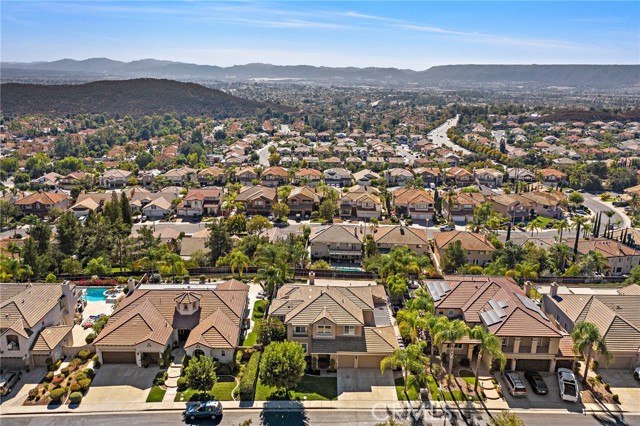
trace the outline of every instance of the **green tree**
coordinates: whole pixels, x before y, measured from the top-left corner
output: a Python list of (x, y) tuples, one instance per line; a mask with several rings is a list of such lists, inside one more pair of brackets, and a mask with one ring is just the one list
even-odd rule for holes
[(631, 270), (629, 276), (625, 281), (625, 284), (640, 284), (640, 265), (635, 265)]
[(331, 222), (333, 219), (337, 210), (336, 204), (333, 200), (327, 199), (321, 203), (319, 210), (319, 215), (323, 220), (325, 222)]
[(503, 411), (496, 415), (491, 418), (491, 426), (525, 426), (524, 422), (517, 414), (507, 411)]
[(330, 264), (326, 261), (321, 259), (311, 263), (310, 268), (316, 270), (330, 270), (331, 268)]
[(478, 325), (469, 331), (469, 338), (478, 340), (479, 342), (476, 347), (479, 349), (476, 362), (475, 381), (474, 391), (477, 391), (479, 377), (479, 373), (482, 357), (485, 352), (495, 360), (499, 360), (501, 371), (506, 366), (506, 358), (501, 349), (501, 340), (493, 334), (485, 330), (481, 325)]
[(58, 282), (57, 278), (56, 277), (53, 273), (48, 273), (45, 279), (45, 283), (54, 283)]
[(268, 386), (273, 386), (279, 389), (284, 389), (287, 395), (290, 389), (295, 388), (303, 377), (306, 366), (305, 355), (305, 351), (299, 343), (295, 342), (284, 341), (282, 342), (272, 342), (266, 347), (262, 355), (260, 363), (259, 376), (261, 382)]
[(205, 393), (211, 391), (217, 381), (216, 369), (212, 358), (205, 356), (200, 356), (198, 357), (193, 357), (189, 362), (187, 366), (184, 370), (184, 376), (189, 388)]
[(447, 381), (450, 386), (451, 380), (451, 376), (453, 373), (454, 347), (456, 342), (469, 334), (469, 328), (462, 320), (455, 320), (442, 324), (435, 336), (435, 341), (436, 345), (440, 345), (444, 343), (448, 344), (448, 360), (449, 364), (447, 372), (448, 374)]
[(63, 260), (61, 266), (62, 272), (68, 274), (77, 275), (82, 274), (83, 270), (82, 269), (82, 263), (78, 260), (70, 257)]
[(215, 265), (218, 259), (228, 254), (232, 248), (232, 242), (229, 233), (223, 223), (219, 221), (211, 221), (208, 226), (210, 233), (204, 245), (209, 249), (209, 261), (211, 265)]
[(588, 218), (587, 218), (579, 216), (574, 218), (574, 221), (576, 225), (576, 233), (574, 245), (574, 262), (576, 261), (578, 252), (578, 247), (580, 235), (581, 228), (588, 222)]
[(279, 318), (268, 316), (268, 317), (256, 323), (257, 342), (264, 346), (268, 345), (272, 342), (281, 342), (285, 340), (287, 332), (286, 327)]
[(235, 271), (238, 270), (239, 276), (241, 279), (244, 271), (248, 268), (250, 261), (249, 257), (245, 253), (238, 249), (235, 249), (230, 252), (228, 256), (229, 261), (229, 265), (231, 269), (232, 274), (235, 274)]
[(60, 252), (67, 256), (77, 254), (77, 250), (79, 245), (82, 232), (81, 225), (73, 212), (70, 211), (63, 214), (56, 223), (56, 238)]
[(288, 205), (282, 202), (278, 202), (274, 204), (273, 203), (272, 209), (271, 211), (276, 221), (280, 221), (288, 217), (290, 212)]
[(404, 391), (406, 396), (407, 394), (408, 377), (410, 373), (418, 375), (422, 375), (426, 364), (429, 361), (427, 356), (423, 354), (424, 342), (410, 343), (406, 348), (399, 348), (394, 350), (393, 353), (383, 358), (380, 364), (380, 370), (382, 374), (387, 368), (402, 368), (402, 370), (404, 381)]
[(130, 226), (134, 223), (133, 222), (129, 200), (125, 193), (122, 191), (120, 199), (120, 204), (122, 221), (125, 225)]
[(561, 219), (561, 220), (556, 221), (554, 225), (554, 228), (558, 231), (559, 237), (558, 241), (562, 243), (563, 236), (563, 232), (566, 230), (570, 230), (572, 227), (572, 225), (568, 223), (569, 222), (565, 219)]
[(444, 249), (441, 261), (441, 267), (445, 273), (452, 273), (467, 263), (467, 256), (466, 252), (462, 247), (461, 241), (457, 240), (451, 243)]
[(608, 350), (604, 338), (595, 324), (590, 322), (579, 322), (574, 325), (571, 336), (573, 342), (572, 349), (576, 355), (582, 355), (586, 357), (585, 369), (583, 377), (583, 384), (587, 383), (588, 372), (592, 357), (593, 351), (603, 357), (607, 363), (613, 358)]
[(235, 235), (247, 232), (247, 218), (244, 213), (240, 213), (231, 216), (226, 220), (225, 225), (229, 233)]
[(106, 260), (101, 255), (100, 257), (92, 259), (89, 261), (85, 269), (85, 272), (90, 275), (103, 276), (107, 275), (110, 271), (110, 266)]
[(261, 215), (254, 215), (248, 222), (246, 226), (246, 231), (251, 235), (258, 235), (267, 230), (272, 228), (273, 226), (268, 219)]
[(391, 275), (387, 277), (386, 282), (387, 289), (392, 299), (397, 300), (402, 300), (407, 290), (407, 282), (405, 278), (399, 275)]

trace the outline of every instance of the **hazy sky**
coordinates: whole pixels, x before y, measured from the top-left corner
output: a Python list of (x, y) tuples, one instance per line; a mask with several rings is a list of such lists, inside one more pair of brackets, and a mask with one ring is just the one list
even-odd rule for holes
[(437, 64), (501, 63), (528, 64), (572, 63), (603, 64), (640, 64), (640, 2), (551, 2), (506, 2), (386, 2), (378, 1), (342, 2), (278, 1), (274, 2), (162, 1), (88, 1), (46, 2), (1, 0), (1, 60), (6, 61), (46, 61), (64, 58), (84, 59), (92, 57), (106, 57), (124, 61), (152, 58), (225, 66), (255, 62), (339, 66), (390, 66), (402, 68), (424, 69)]

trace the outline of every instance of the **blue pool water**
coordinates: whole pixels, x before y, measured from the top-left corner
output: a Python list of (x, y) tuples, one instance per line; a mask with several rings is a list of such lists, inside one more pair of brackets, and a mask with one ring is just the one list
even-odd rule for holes
[(90, 287), (86, 289), (87, 299), (88, 302), (105, 301), (106, 299), (105, 295), (104, 297), (104, 292), (109, 288), (103, 287)]

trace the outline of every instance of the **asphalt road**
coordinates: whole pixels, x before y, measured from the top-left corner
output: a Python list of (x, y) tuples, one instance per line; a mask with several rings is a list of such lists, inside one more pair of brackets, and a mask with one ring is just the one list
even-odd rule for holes
[[(288, 412), (276, 411), (265, 411), (254, 409), (248, 409), (240, 411), (227, 411), (220, 421), (200, 421), (192, 424), (205, 425), (238, 425), (245, 420), (252, 419), (252, 426), (342, 425), (357, 426), (368, 426), (384, 421), (384, 413), (378, 413), (377, 418), (368, 410), (359, 411), (330, 409)], [(142, 412), (127, 414), (110, 414), (90, 415), (86, 414), (23, 416), (4, 416), (1, 420), (2, 426), (57, 426), (61, 425), (80, 426), (111, 426), (115, 425), (142, 426), (152, 425), (157, 426), (185, 424), (179, 412)], [(547, 426), (560, 425), (599, 426), (606, 425), (611, 426), (640, 425), (640, 414), (628, 415), (588, 414), (565, 412), (560, 411), (556, 412), (540, 411), (542, 412), (526, 412), (518, 413), (527, 426)], [(423, 417), (420, 421), (400, 423), (438, 426), (445, 425), (473, 425), (482, 426), (489, 425), (489, 416), (485, 412), (466, 416), (466, 421), (458, 414), (457, 419), (445, 422), (442, 418)]]
[(453, 143), (447, 136), (447, 130), (454, 126), (458, 123), (459, 116), (457, 116), (449, 120), (430, 132), (428, 135), (428, 139), (432, 140), (434, 144), (441, 146), (445, 146), (455, 151), (461, 151), (465, 155), (469, 155), (472, 153), (470, 151), (460, 146)]
[(270, 157), (269, 148), (272, 144), (273, 146), (273, 142), (270, 142), (258, 150), (257, 151), (257, 152), (259, 156), (259, 163), (260, 165), (265, 167), (269, 167), (269, 155)]

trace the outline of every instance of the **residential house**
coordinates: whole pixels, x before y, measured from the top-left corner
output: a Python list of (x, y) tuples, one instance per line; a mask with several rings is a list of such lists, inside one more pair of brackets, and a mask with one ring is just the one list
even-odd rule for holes
[(29, 284), (6, 283), (0, 284), (0, 293), (2, 297), (0, 304), (0, 364), (4, 370), (11, 369), (24, 369), (28, 367), (45, 366), (47, 358), (54, 360), (64, 358), (63, 347), (73, 345), (72, 331), (79, 293), (68, 281), (63, 284)]
[(346, 169), (342, 168), (331, 168), (324, 171), (324, 180), (327, 185), (341, 187), (350, 186), (352, 181), (352, 175), (350, 171)]
[(489, 168), (479, 168), (475, 169), (473, 174), (475, 182), (479, 185), (486, 186), (492, 188), (498, 188), (502, 186), (503, 180), (503, 173), (495, 169)]
[(510, 181), (525, 182), (530, 183), (536, 181), (536, 177), (535, 173), (527, 169), (517, 167), (508, 169), (508, 176)]
[(310, 215), (313, 210), (318, 210), (320, 202), (320, 196), (312, 187), (304, 186), (294, 188), (289, 195), (287, 201), (290, 211), (290, 213), (294, 215), (299, 214), (303, 217)]
[(362, 258), (362, 243), (365, 231), (358, 226), (336, 225), (313, 226), (309, 239), (310, 255), (312, 260), (323, 259), (328, 261), (343, 262), (360, 262)]
[(22, 214), (26, 215), (33, 214), (42, 217), (47, 215), (50, 209), (55, 208), (65, 210), (68, 208), (69, 198), (65, 193), (45, 192), (37, 192), (16, 201), (15, 204), (20, 210)]
[[(446, 316), (451, 319), (462, 319), (470, 328), (480, 326), (495, 335), (501, 342), (501, 348), (507, 360), (506, 370), (529, 370), (553, 372), (559, 367), (571, 367), (574, 356), (571, 348), (572, 342), (570, 336), (554, 324), (536, 303), (527, 297), (526, 293), (509, 277), (469, 276), (446, 276), (437, 280), (427, 280), (426, 286), (433, 299), (436, 315)], [(455, 343), (454, 354), (459, 357), (474, 358), (479, 341), (466, 337)], [(483, 359), (485, 366), (488, 367), (495, 361), (485, 352)]]
[(413, 171), (416, 177), (421, 177), (425, 184), (425, 186), (438, 186), (442, 181), (442, 173), (439, 168), (431, 167), (417, 167)]
[(311, 168), (302, 168), (295, 172), (293, 183), (298, 185), (302, 185), (317, 186), (321, 182), (322, 178), (322, 172), (319, 170)]
[(164, 175), (165, 178), (175, 185), (183, 185), (188, 182), (197, 182), (198, 178), (198, 170), (185, 166), (167, 171)]
[(62, 177), (58, 180), (58, 186), (66, 190), (70, 190), (74, 187), (82, 185), (85, 182), (92, 185), (93, 183), (93, 175), (81, 171), (77, 171)]
[(521, 193), (516, 196), (522, 203), (528, 206), (532, 214), (543, 216), (548, 218), (559, 219), (563, 217), (564, 211), (561, 205), (563, 199), (565, 199), (565, 195), (561, 192), (557, 191), (534, 191), (530, 192), (525, 192)]
[(275, 189), (258, 185), (256, 186), (243, 187), (240, 192), (236, 197), (235, 201), (241, 203), (245, 206), (245, 210), (248, 215), (252, 215), (256, 214), (267, 215), (271, 213), (272, 206), (277, 202), (277, 193)]
[(381, 179), (379, 174), (368, 169), (364, 169), (353, 174), (353, 178), (355, 181), (356, 185), (367, 186), (372, 186), (372, 181)]
[(276, 187), (280, 186), (285, 185), (289, 182), (289, 175), (288, 170), (282, 167), (278, 166), (273, 166), (267, 168), (262, 171), (261, 176), (261, 185), (269, 187)]
[(495, 211), (500, 214), (507, 217), (510, 221), (515, 222), (528, 221), (531, 217), (531, 212), (529, 207), (529, 203), (525, 200), (521, 200), (516, 194), (503, 194), (489, 197), (487, 201), (490, 201)]
[(214, 216), (219, 216), (221, 207), (223, 190), (219, 188), (209, 188), (205, 189), (191, 189), (176, 207), (177, 216), (190, 217), (196, 217), (205, 215)]
[(226, 178), (225, 171), (218, 167), (214, 166), (199, 171), (197, 179), (201, 186), (223, 186), (226, 182)]
[(174, 211), (171, 201), (170, 201), (163, 197), (159, 197), (151, 201), (142, 207), (142, 214), (148, 218), (154, 220), (165, 219), (172, 215)]
[(464, 231), (459, 231), (436, 232), (433, 236), (433, 254), (438, 265), (440, 265), (442, 260), (443, 254), (446, 248), (455, 241), (460, 241), (462, 245), (462, 249), (466, 252), (467, 260), (468, 264), (473, 265), (484, 266), (492, 261), (492, 255), (495, 250), (495, 248), (486, 235)]
[(392, 203), (396, 210), (396, 214), (400, 215), (409, 216), (415, 220), (427, 220), (427, 222), (433, 219), (435, 212), (435, 203), (432, 192), (421, 189), (409, 188), (400, 188), (393, 192), (393, 198)]
[(254, 181), (258, 179), (258, 174), (254, 167), (246, 167), (242, 168), (236, 169), (235, 174), (236, 180), (240, 183), (244, 185), (250, 185)]
[(587, 254), (591, 251), (595, 251), (603, 255), (607, 261), (607, 273), (614, 276), (617, 276), (629, 274), (632, 268), (640, 264), (640, 251), (632, 248), (618, 241), (602, 238), (595, 238), (587, 240), (580, 239), (578, 243), (578, 254), (583, 255)]
[(242, 327), (247, 309), (248, 286), (236, 280), (231, 280), (214, 286), (203, 284), (196, 287), (187, 285), (158, 286), (142, 284), (121, 301), (102, 331), (93, 343), (100, 362), (104, 364), (136, 364), (140, 367), (147, 363), (156, 363), (161, 359), (166, 348), (182, 343), (188, 356), (208, 356), (221, 363), (227, 363), (234, 360), (235, 349), (239, 346), (242, 333)]
[(383, 286), (346, 286), (332, 285), (326, 286), (314, 285), (311, 278), (310, 285), (300, 285), (286, 284), (279, 289), (276, 297), (270, 306), (269, 315), (281, 319), (287, 328), (287, 340), (300, 343), (318, 369), (365, 368), (379, 370), (381, 361), (399, 347), (396, 334), (389, 321), (373, 313), (377, 310), (386, 310), (387, 298)]
[(414, 178), (413, 172), (403, 168), (393, 168), (384, 171), (385, 178), (389, 186), (403, 186), (407, 183), (412, 182)]
[(369, 192), (350, 192), (344, 193), (338, 202), (339, 206), (339, 213), (341, 218), (348, 219), (354, 217), (363, 220), (374, 218), (380, 218), (382, 214), (382, 202), (378, 196)]
[(373, 238), (376, 246), (381, 253), (388, 253), (393, 247), (405, 247), (409, 248), (411, 252), (422, 255), (428, 255), (429, 249), (429, 244), (427, 234), (425, 229), (413, 228), (399, 225), (393, 226), (380, 226), (375, 228), (372, 233)]
[(542, 307), (549, 317), (560, 327), (568, 333), (572, 332), (576, 323), (581, 322), (590, 322), (596, 325), (604, 339), (608, 350), (612, 357), (609, 363), (594, 351), (594, 360), (599, 362), (599, 368), (623, 369), (628, 371), (640, 365), (640, 314), (638, 310), (640, 303), (640, 286), (634, 284), (617, 290), (615, 294), (604, 294), (600, 293), (588, 294), (559, 294), (557, 284), (553, 283), (549, 294), (544, 294), (542, 298)]
[(485, 197), (480, 193), (473, 193), (459, 192), (453, 195), (443, 195), (442, 200), (443, 206), (443, 210), (448, 213), (450, 220), (457, 222), (468, 222), (473, 220), (475, 208), (485, 202)]
[(474, 181), (474, 177), (472, 173), (467, 170), (457, 166), (454, 166), (446, 171), (446, 175), (447, 181), (460, 187), (465, 187), (471, 185)]
[(541, 175), (543, 182), (547, 184), (554, 185), (561, 184), (566, 181), (567, 175), (559, 170), (555, 169), (548, 168), (542, 169), (536, 171)]
[(121, 188), (125, 187), (128, 183), (129, 179), (135, 175), (130, 171), (118, 169), (111, 169), (105, 171), (99, 178), (99, 185), (104, 188), (108, 188), (110, 189), (117, 188)]

